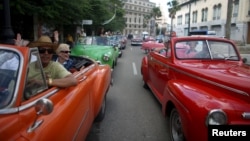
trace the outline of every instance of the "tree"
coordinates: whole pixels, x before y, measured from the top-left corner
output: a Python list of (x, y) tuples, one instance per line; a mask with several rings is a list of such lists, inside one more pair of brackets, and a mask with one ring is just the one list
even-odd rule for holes
[(231, 29), (231, 24), (232, 10), (233, 5), (231, 4), (233, 4), (233, 0), (228, 0), (227, 9), (228, 9), (227, 14), (226, 24), (225, 29), (225, 37), (228, 39), (230, 39)]
[(144, 15), (143, 22), (143, 28), (146, 28), (148, 25), (149, 21), (151, 17), (150, 15)]
[[(125, 28), (125, 21), (123, 17), (124, 13), (125, 13), (122, 8), (122, 2), (119, 0), (69, 0), (71, 1), (65, 0), (44, 0), (40, 1), (28, 0), (17, 0), (15, 1), (10, 1), (10, 8), (11, 12), (12, 24), (16, 32), (17, 31), (24, 31), (24, 33), (30, 32), (34, 31), (34, 33), (28, 34), (33, 36), (32, 38), (39, 36), (35, 31), (44, 24), (48, 26), (62, 30), (67, 30), (71, 27), (74, 32), (76, 30), (72, 28), (73, 27), (80, 26), (83, 19), (91, 20), (94, 22), (91, 26), (85, 26), (91, 30), (94, 30), (101, 25), (101, 23), (108, 19), (114, 12), (111, 10), (113, 5), (117, 5), (117, 15), (116, 23), (111, 23), (109, 26), (112, 28)], [(0, 2), (0, 11), (3, 7)], [(1, 14), (0, 16), (2, 20), (3, 19)], [(28, 38), (32, 41), (34, 39)], [(33, 28), (32, 27), (32, 25), (36, 26)]]
[[(146, 28), (147, 27), (150, 20), (152, 17), (154, 19), (154, 23), (156, 20), (156, 19), (162, 16), (162, 15), (161, 11), (159, 7), (154, 7), (150, 13), (148, 14), (150, 15), (144, 15), (143, 22), (143, 28)], [(155, 24), (156, 28), (159, 26), (155, 23)]]
[(177, 0), (173, 0), (167, 3), (167, 5), (171, 7), (168, 9), (169, 13), (169, 17), (171, 18), (171, 32), (170, 30), (171, 34), (173, 30), (173, 20), (175, 17), (177, 11), (181, 9), (180, 8), (179, 4)]
[(155, 19), (156, 19), (162, 16), (162, 15), (161, 11), (159, 7), (154, 7), (151, 12), (150, 14), (152, 18), (153, 17)]
[[(150, 14), (152, 18), (153, 16), (154, 20), (155, 21), (156, 21), (156, 19), (162, 16), (162, 15), (161, 11), (159, 7), (154, 7), (151, 12)], [(157, 30), (154, 30), (158, 28), (158, 24), (155, 22), (155, 26), (153, 30), (155, 33), (156, 31)], [(157, 28), (155, 28), (155, 27), (156, 27)]]

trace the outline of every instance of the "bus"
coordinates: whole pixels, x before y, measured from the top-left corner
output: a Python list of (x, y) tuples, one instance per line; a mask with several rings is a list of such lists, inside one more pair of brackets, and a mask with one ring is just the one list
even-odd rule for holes
[(215, 31), (205, 30), (193, 30), (195, 31), (190, 31), (189, 34), (189, 36), (196, 35), (208, 35), (215, 36), (216, 34), (216, 32)]

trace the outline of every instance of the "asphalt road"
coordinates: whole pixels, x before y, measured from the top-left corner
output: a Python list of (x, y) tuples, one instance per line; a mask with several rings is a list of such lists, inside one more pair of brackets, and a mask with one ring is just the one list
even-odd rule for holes
[(99, 123), (94, 123), (86, 141), (169, 141), (167, 125), (168, 125), (167, 120), (163, 116), (161, 112), (161, 106), (160, 104), (149, 90), (144, 89), (142, 79), (140, 72), (141, 60), (144, 54), (144, 53), (139, 46), (132, 47), (128, 44), (125, 50), (123, 50), (123, 55), (118, 61), (117, 65), (114, 70), (113, 75), (114, 80), (114, 84), (111, 88), (108, 94), (107, 99), (106, 115), (103, 121)]

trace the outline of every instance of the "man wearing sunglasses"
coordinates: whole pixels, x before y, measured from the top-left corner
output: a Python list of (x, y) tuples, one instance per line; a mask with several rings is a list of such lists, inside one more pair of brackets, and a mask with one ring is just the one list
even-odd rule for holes
[[(29, 43), (28, 46), (29, 47), (38, 47), (39, 53), (39, 54), (43, 68), (43, 70), (48, 76), (48, 82), (49, 86), (66, 87), (77, 85), (77, 81), (75, 77), (65, 68), (60, 63), (53, 61), (52, 62), (52, 57), (55, 52), (56, 47), (57, 49), (58, 44), (52, 43), (52, 41), (49, 36), (41, 36), (37, 41)], [(30, 71), (36, 71), (36, 67), (35, 62), (33, 64), (31, 63), (29, 70)]]

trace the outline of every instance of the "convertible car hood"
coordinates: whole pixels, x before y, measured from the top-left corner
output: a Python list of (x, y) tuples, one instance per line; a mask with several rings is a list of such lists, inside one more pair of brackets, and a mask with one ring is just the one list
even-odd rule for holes
[(142, 47), (143, 48), (153, 48), (160, 47), (164, 47), (164, 44), (162, 43), (158, 43), (154, 41), (149, 41), (147, 42), (143, 42)]
[(195, 74), (195, 77), (200, 78), (205, 78), (202, 80), (227, 89), (246, 96), (245, 98), (247, 97), (248, 101), (250, 101), (250, 66), (245, 65), (237, 63), (224, 63), (226, 62), (221, 63), (217, 62), (217, 63), (204, 63), (199, 62), (195, 63), (196, 62), (192, 63), (188, 62), (190, 63), (183, 63), (179, 66), (185, 67), (183, 68), (192, 74)]
[(98, 57), (100, 57), (104, 54), (109, 54), (110, 56), (111, 52), (112, 50), (113, 52), (113, 47), (111, 46), (105, 46), (89, 45), (85, 45), (83, 46), (76, 46), (70, 51), (72, 51), (72, 55), (79, 55), (90, 56), (91, 58), (98, 59)]

